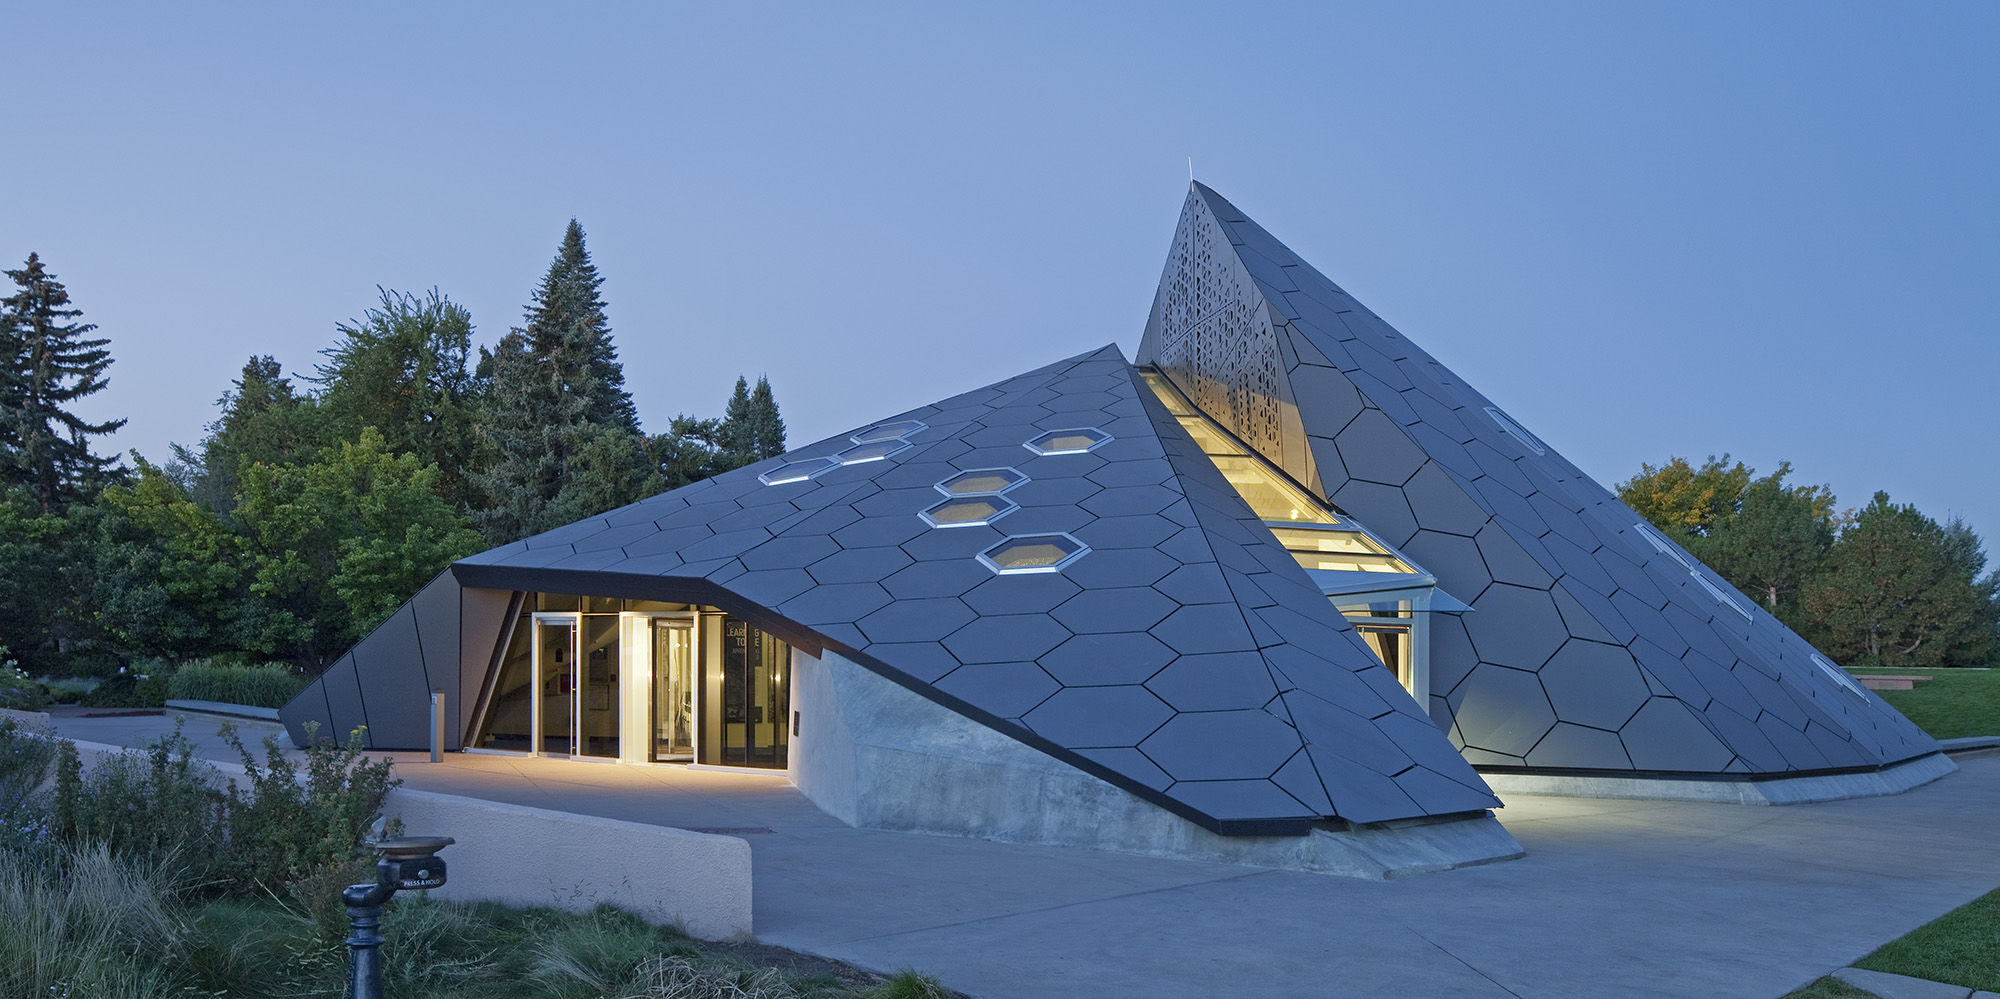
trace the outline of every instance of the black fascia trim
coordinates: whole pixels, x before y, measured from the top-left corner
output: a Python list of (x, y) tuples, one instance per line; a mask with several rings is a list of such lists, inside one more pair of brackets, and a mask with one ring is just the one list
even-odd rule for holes
[(816, 657), (829, 650), (914, 693), (1144, 799), (1217, 834), (1235, 836), (1302, 836), (1330, 816), (1308, 815), (1219, 820), (1031, 732), (917, 680), (890, 665), (781, 616), (706, 579), (584, 570), (549, 569), (457, 563), (450, 569), (463, 587), (550, 592), (609, 598), (633, 598), (711, 605), (750, 622)]
[(1475, 771), (1482, 774), (1530, 775), (1739, 783), (1753, 783), (1814, 777), (1876, 773), (1930, 757), (1943, 755), (1943, 749), (1922, 752), (1899, 760), (1872, 765), (1762, 773), (1740, 773), (1681, 771), (1621, 770), (1475, 764)]
[(460, 563), (450, 569), (462, 585), (491, 589), (547, 592), (606, 598), (630, 598), (712, 606), (751, 622), (794, 646), (815, 655), (828, 644), (824, 637), (706, 579), (588, 570), (511, 567)]

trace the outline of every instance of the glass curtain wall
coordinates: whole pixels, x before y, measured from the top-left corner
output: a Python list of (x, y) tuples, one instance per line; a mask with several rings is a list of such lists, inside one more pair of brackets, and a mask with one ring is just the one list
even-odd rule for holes
[(511, 626), (483, 715), (470, 743), (471, 748), (637, 762), (688, 762), (782, 769), (788, 764), (791, 650), (786, 643), (741, 619), (709, 609), (681, 604), (529, 593)]

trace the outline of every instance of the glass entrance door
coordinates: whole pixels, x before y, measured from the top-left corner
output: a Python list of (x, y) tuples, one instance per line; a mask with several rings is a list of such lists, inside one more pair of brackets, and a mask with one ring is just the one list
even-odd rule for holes
[(656, 762), (693, 762), (695, 750), (695, 643), (693, 621), (657, 618), (650, 619), (654, 701), (652, 716), (654, 739), (652, 760)]
[(731, 766), (784, 769), (788, 758), (790, 691), (790, 649), (785, 643), (738, 618), (719, 615), (720, 634), (710, 642), (711, 656), (703, 663), (704, 689), (700, 715), (703, 750), (699, 762)]
[(579, 622), (575, 615), (538, 615), (534, 617), (533, 671), (537, 679), (537, 694), (534, 705), (537, 750), (544, 755), (574, 755), (574, 711), (577, 684), (576, 671)]
[(579, 674), (572, 714), (575, 720), (574, 755), (615, 760), (619, 756), (620, 717), (618, 617), (600, 614), (587, 614), (583, 617), (580, 637)]

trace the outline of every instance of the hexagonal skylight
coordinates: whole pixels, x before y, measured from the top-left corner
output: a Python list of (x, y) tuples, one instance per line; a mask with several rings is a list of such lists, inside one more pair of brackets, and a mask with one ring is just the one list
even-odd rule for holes
[(820, 457), (792, 461), (771, 470), (759, 474), (759, 480), (767, 485), (777, 485), (808, 480), (827, 470), (838, 466), (839, 462), (830, 458)]
[(859, 444), (838, 452), (834, 457), (841, 465), (850, 465), (869, 462), (883, 459), (910, 448), (911, 444), (899, 438), (893, 438), (888, 440)]
[(864, 444), (904, 439), (928, 427), (924, 422), (915, 420), (905, 420), (879, 424), (856, 433), (851, 438), (855, 443)]
[(1066, 533), (1053, 533), (1010, 537), (980, 553), (977, 558), (994, 572), (1002, 574), (1018, 574), (1055, 572), (1086, 554), (1089, 550), (1086, 545)]
[(1039, 455), (1056, 455), (1085, 453), (1111, 440), (1112, 435), (1095, 428), (1073, 428), (1047, 432), (1024, 443), (1024, 447)]
[(977, 526), (991, 523), (1018, 508), (1018, 504), (1001, 496), (988, 495), (947, 499), (923, 511), (920, 516), (933, 527), (945, 528)]
[(1002, 467), (978, 469), (963, 471), (938, 482), (935, 487), (947, 496), (997, 495), (1028, 481), (1028, 477), (1015, 469)]

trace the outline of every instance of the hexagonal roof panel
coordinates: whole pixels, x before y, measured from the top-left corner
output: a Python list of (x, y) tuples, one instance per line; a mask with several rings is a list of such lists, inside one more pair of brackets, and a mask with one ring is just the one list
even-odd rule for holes
[[(1434, 701), (1458, 741), (1476, 759), (1580, 770), (1774, 774), (1826, 769), (1832, 757), (1881, 767), (1939, 751), (1937, 743), (1872, 694), (1856, 694), (1836, 673), (1816, 666), (1814, 649), (1568, 462), (1555, 448), (1383, 321), (1214, 191), (1196, 182), (1189, 193), (1139, 350), (1137, 364), (1156, 369), (1211, 418), (1318, 496), (1424, 562), (1445, 591), (1472, 603), (1464, 625), (1473, 649), (1450, 648), (1466, 662), (1432, 663), (1434, 674), (1477, 679)], [(1691, 654), (1672, 665), (1625, 664), (1617, 657), (1550, 656), (1573, 640), (1700, 650), (1722, 642), (1736, 655)], [(1796, 713), (1802, 701), (1820, 712), (1813, 740), (1793, 740), (1776, 747), (1742, 719)], [(1743, 692), (1729, 708), (1720, 696), (1692, 703), (1662, 692), (1638, 711), (1635, 701), (1662, 670), (1677, 674), (1667, 686), (1688, 696), (1715, 689)], [(1772, 681), (1747, 687), (1726, 674), (1738, 658)], [(1476, 548), (1439, 543), (1449, 537), (1476, 539)], [(1535, 679), (1548, 697), (1523, 695)]]
[[(1449, 745), (1113, 346), (1109, 346), (458, 563), (452, 571), (463, 585), (710, 603), (752, 620), (812, 655), (830, 649), (936, 702), (1221, 833), (1301, 833), (1322, 820), (1412, 818), (1498, 805)], [(1367, 776), (1343, 777), (1341, 748), (1366, 745)], [(1433, 792), (1439, 768), (1470, 795), (1448, 799)]]

